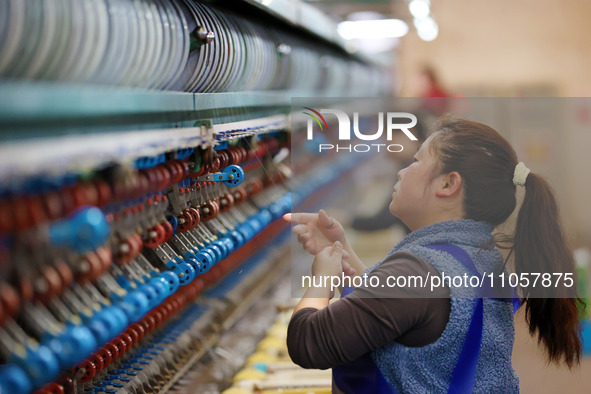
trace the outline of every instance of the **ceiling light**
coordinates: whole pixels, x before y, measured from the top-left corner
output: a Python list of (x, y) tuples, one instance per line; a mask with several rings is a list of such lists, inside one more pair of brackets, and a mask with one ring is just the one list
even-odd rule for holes
[(429, 17), (418, 19), (414, 19), (414, 24), (417, 30), (417, 32), (420, 38), (425, 41), (433, 41), (438, 35), (438, 27), (435, 21)]
[(364, 39), (387, 38), (396, 38), (404, 36), (408, 33), (408, 26), (404, 21), (396, 19), (383, 19), (379, 20), (346, 21), (338, 24), (338, 33), (345, 39)]
[(411, 14), (412, 14), (414, 18), (423, 18), (427, 17), (430, 13), (430, 9), (429, 4), (426, 0), (412, 0), (409, 4), (409, 10)]

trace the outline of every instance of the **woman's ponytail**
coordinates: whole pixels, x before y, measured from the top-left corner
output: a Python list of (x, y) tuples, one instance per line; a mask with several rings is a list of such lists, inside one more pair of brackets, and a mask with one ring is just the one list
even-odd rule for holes
[(556, 200), (549, 184), (539, 175), (530, 172), (525, 183), (525, 196), (518, 214), (513, 246), (516, 273), (521, 277), (522, 272), (531, 278), (531, 273), (546, 273), (552, 275), (552, 286), (544, 287), (538, 280), (537, 287), (523, 288), (523, 299), (525, 303), (525, 316), (531, 336), (537, 334), (538, 342), (545, 347), (550, 361), (559, 362), (563, 360), (570, 367), (579, 363), (582, 349), (580, 338), (580, 326), (578, 318), (578, 305), (581, 301), (577, 298), (575, 285), (566, 288), (564, 280), (559, 281), (559, 287), (554, 287), (557, 276), (553, 273), (567, 273), (574, 279), (575, 268), (573, 255), (567, 246), (563, 229), (560, 220)]
[[(464, 209), (466, 218), (489, 223), (496, 227), (507, 220), (516, 207), (516, 184), (525, 184), (525, 197), (518, 215), (515, 235), (513, 239), (513, 255), (519, 282), (523, 283), (522, 278), (530, 279), (530, 287), (523, 288), (522, 297), (526, 304), (525, 311), (530, 333), (537, 336), (538, 342), (546, 348), (549, 360), (559, 362), (563, 360), (570, 368), (579, 362), (582, 347), (579, 335), (578, 306), (583, 303), (577, 298), (575, 275), (574, 257), (566, 244), (565, 236), (559, 219), (557, 203), (549, 184), (537, 174), (529, 173), (525, 165), (518, 165), (517, 155), (509, 143), (494, 129), (476, 122), (450, 117), (441, 117), (436, 125), (436, 131), (431, 138), (430, 146), (439, 158), (434, 175), (456, 171), (460, 173), (464, 182)], [(536, 286), (532, 286), (536, 273), (551, 275), (552, 286), (548, 286), (548, 280), (541, 284), (543, 277), (538, 277)], [(558, 287), (554, 287), (558, 279), (556, 274), (563, 273)], [(573, 278), (572, 287), (565, 287), (570, 283), (563, 278)]]

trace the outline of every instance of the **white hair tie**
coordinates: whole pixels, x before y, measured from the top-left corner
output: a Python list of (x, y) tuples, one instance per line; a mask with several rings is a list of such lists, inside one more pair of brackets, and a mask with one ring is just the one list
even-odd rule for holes
[(516, 166), (514, 172), (513, 180), (513, 184), (520, 186), (525, 186), (526, 181), (527, 177), (530, 172), (530, 169), (526, 167), (524, 163), (523, 162), (519, 162)]

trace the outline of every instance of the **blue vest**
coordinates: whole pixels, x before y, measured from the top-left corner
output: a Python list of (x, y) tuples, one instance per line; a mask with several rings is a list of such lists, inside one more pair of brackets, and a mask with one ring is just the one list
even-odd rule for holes
[[(346, 392), (363, 393), (396, 393), (498, 392), (509, 393), (519, 392), (519, 380), (510, 363), (514, 337), (513, 304), (507, 300), (490, 298), (474, 298), (481, 294), (479, 289), (451, 286), (451, 311), (449, 321), (440, 338), (433, 343), (422, 347), (407, 347), (396, 342), (391, 343), (352, 363), (333, 369), (335, 384)], [(467, 220), (438, 223), (419, 229), (405, 237), (390, 253), (405, 251), (416, 255), (428, 262), (440, 273), (450, 276), (476, 275), (494, 272), (503, 264), (502, 254), (493, 246), (491, 233), (494, 228), (486, 223)], [(353, 369), (357, 376), (350, 377)]]

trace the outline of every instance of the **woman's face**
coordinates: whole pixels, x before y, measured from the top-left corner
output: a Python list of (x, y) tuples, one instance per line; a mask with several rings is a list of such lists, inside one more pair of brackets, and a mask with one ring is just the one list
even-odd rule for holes
[(407, 167), (399, 171), (397, 176), (398, 180), (394, 187), (392, 198), (389, 209), (392, 214), (399, 218), (413, 231), (422, 226), (435, 202), (435, 193), (430, 179), (432, 170), (436, 163), (429, 146), (431, 137), (423, 143), (418, 151), (414, 156), (414, 161)]

